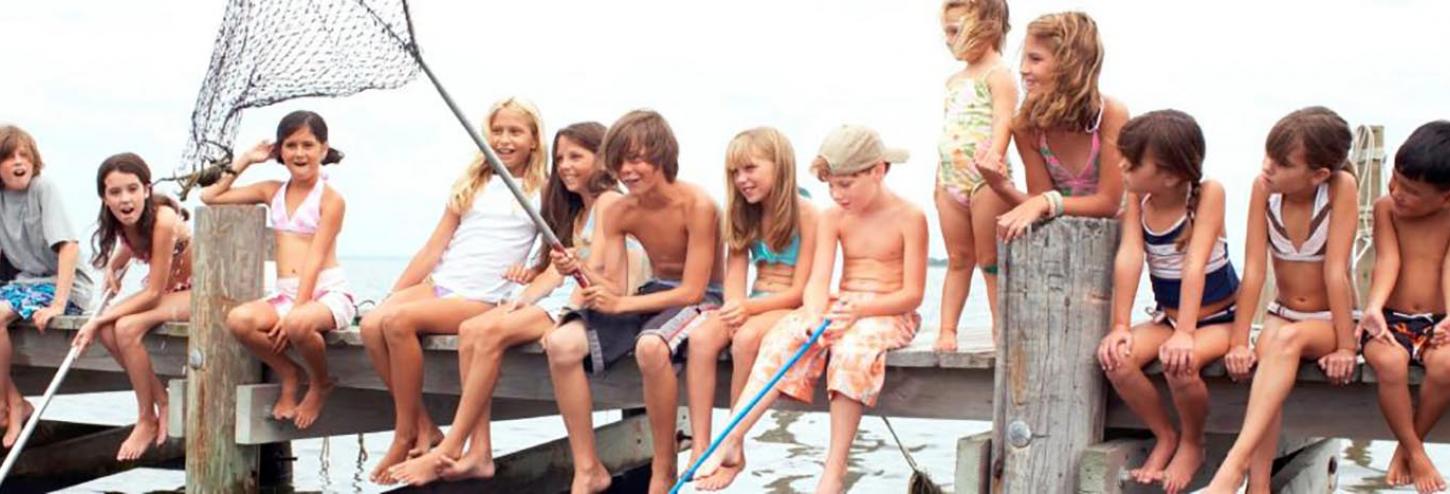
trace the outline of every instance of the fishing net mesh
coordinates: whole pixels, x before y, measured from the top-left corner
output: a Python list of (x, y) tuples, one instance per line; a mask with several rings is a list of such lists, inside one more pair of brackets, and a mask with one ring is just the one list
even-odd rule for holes
[(411, 52), (415, 49), (406, 0), (229, 0), (210, 62), (193, 111), (190, 137), (174, 179), (182, 182), (185, 190), (198, 183), (212, 182), (229, 161), (243, 111), (301, 97), (342, 97), (373, 89), (393, 89), (410, 82), (420, 69)]

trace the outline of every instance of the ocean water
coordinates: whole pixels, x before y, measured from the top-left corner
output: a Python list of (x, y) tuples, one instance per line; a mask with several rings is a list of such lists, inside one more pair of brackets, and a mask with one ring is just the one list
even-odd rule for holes
[[(728, 492), (773, 493), (811, 492), (823, 465), (829, 434), (829, 415), (773, 410), (750, 432), (746, 446), (748, 466)], [(370, 483), (366, 478), (391, 441), (390, 432), (293, 441), (295, 489), (305, 492), (368, 493), (383, 492), (391, 488)], [(904, 491), (911, 472), (880, 419), (865, 416), (852, 449), (849, 478), (850, 492), (883, 493)], [(892, 422), (914, 459), (935, 481), (951, 492), (954, 475), (956, 438), (991, 429), (989, 422), (916, 419), (899, 419)], [(1394, 443), (1381, 441), (1350, 441), (1341, 457), (1340, 492), (1394, 492), (1382, 480)], [(134, 422), (134, 406), (116, 406), (120, 403), (134, 403), (130, 392), (57, 397), (47, 412), (47, 418), (121, 425)], [(185, 484), (184, 472), (158, 469), (137, 469), (68, 488), (60, 492), (143, 492), (175, 490)], [(564, 436), (564, 428), (557, 416), (494, 422), (495, 456), (500, 456)], [(393, 258), (354, 258), (342, 260), (352, 284), (361, 299), (380, 299), (408, 260)], [(977, 276), (960, 327), (983, 328), (990, 324), (984, 286)], [(930, 292), (920, 312), (927, 327), (934, 327), (940, 313), (935, 294)], [(1432, 457), (1450, 465), (1450, 445), (1428, 445)], [(927, 286), (940, 286), (944, 270), (929, 268)], [(717, 410), (713, 417), (717, 432), (729, 421), (727, 410)], [(618, 412), (597, 412), (596, 425), (618, 420)], [(1146, 290), (1139, 290), (1140, 304), (1148, 301)], [(934, 333), (921, 333), (917, 338), (934, 338)], [(681, 465), (688, 461), (688, 454), (680, 455)]]

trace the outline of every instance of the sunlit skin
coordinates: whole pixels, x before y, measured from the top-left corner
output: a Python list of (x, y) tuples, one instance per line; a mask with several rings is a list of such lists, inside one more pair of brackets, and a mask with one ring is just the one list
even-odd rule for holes
[[(266, 181), (236, 188), (231, 187), (235, 179), (253, 165), (279, 158), (290, 177), (282, 194), (287, 216), (292, 217), (315, 187), (324, 187), (319, 207), (320, 217), (316, 233), (309, 235), (277, 231), (275, 257), (277, 277), (297, 277), (299, 286), (293, 309), (283, 317), (265, 300), (250, 301), (236, 308), (227, 315), (227, 325), (238, 339), (275, 372), (283, 389), (273, 408), (273, 418), (291, 421), (299, 428), (310, 427), (318, 418), (335, 383), (328, 371), (321, 332), (333, 329), (336, 324), (329, 308), (313, 299), (319, 273), (337, 266), (335, 242), (342, 225), (345, 207), (344, 199), (322, 181), (321, 161), (329, 148), (305, 124), (286, 136), (278, 147), (266, 140), (238, 155), (230, 166), (237, 174), (226, 174), (215, 184), (203, 190), (202, 199), (205, 204), (269, 204), (285, 183), (276, 181)], [(295, 347), (303, 358), (305, 368), (283, 353), (288, 346)], [(297, 399), (304, 376), (307, 380), (307, 390), (301, 401)]]
[[(1013, 140), (1023, 163), (1028, 190), (1026, 195), (1004, 195), (1004, 199), (1015, 206), (997, 219), (998, 237), (1005, 241), (1011, 241), (1025, 234), (1030, 226), (1048, 217), (1051, 207), (1044, 194), (1057, 187), (1046, 168), (1046, 162), (1038, 146), (1044, 133), (1048, 145), (1070, 174), (1081, 174), (1090, 166), (1089, 159), (1092, 153), (1092, 134), (1083, 128), (1054, 128), (1038, 130), (1031, 129), (1014, 131)], [(1122, 173), (1116, 165), (1122, 158), (1117, 148), (1118, 133), (1129, 118), (1129, 112), (1123, 102), (1103, 95), (1101, 119), (1097, 128), (1100, 146), (1096, 192), (1090, 195), (1064, 197), (1062, 214), (1068, 216), (1110, 218), (1118, 215), (1122, 199)], [(1028, 36), (1025, 42), (1019, 68), (1019, 75), (1028, 99), (1046, 96), (1054, 91), (1058, 62), (1047, 45), (1036, 37)]]
[(1435, 326), (1431, 340), (1419, 357), (1425, 370), (1417, 407), (1412, 400), (1408, 382), (1410, 355), (1391, 335), (1384, 313), (1385, 309), (1407, 314), (1444, 314), (1448, 303), (1445, 283), (1450, 283), (1450, 265), (1447, 261), (1447, 250), (1450, 246), (1450, 190), (1442, 190), (1432, 184), (1408, 178), (1396, 171), (1389, 182), (1389, 194), (1376, 200), (1374, 207), (1375, 266), (1364, 315), (1358, 331), (1370, 338), (1363, 345), (1364, 360), (1375, 370), (1380, 408), (1398, 444), (1390, 460), (1385, 482), (1394, 486), (1413, 484), (1419, 492), (1442, 492), (1447, 485), (1424, 449), (1423, 439), (1445, 413), (1450, 399), (1450, 353), (1443, 344), (1450, 336), (1450, 320), (1443, 320)]
[[(10, 376), (12, 348), (8, 331), (0, 331), (0, 397), (5, 403), (0, 409), (1, 423), (6, 431), (0, 445), (8, 448), (17, 440), (24, 422), (32, 412), (33, 408), (13, 385)], [(76, 241), (65, 241), (54, 246), (58, 264), (53, 302), (49, 305), (35, 310), (31, 315), (31, 320), (39, 331), (45, 331), (50, 321), (63, 313), (70, 297), (74, 275), (79, 256), (79, 247)], [(34, 160), (35, 152), (25, 146), (19, 146), (14, 152), (0, 160), (0, 181), (6, 190), (13, 191), (27, 190), (38, 172)], [(0, 303), (0, 327), (5, 327), (20, 317), (6, 304)]]
[[(129, 437), (122, 443), (116, 457), (119, 462), (139, 459), (151, 446), (163, 444), (167, 437), (166, 417), (168, 406), (166, 390), (155, 374), (142, 339), (147, 332), (164, 322), (189, 320), (190, 312), (190, 290), (171, 291), (171, 287), (191, 280), (191, 270), (189, 234), (180, 215), (169, 207), (156, 207), (152, 232), (139, 232), (139, 221), (147, 202), (152, 200), (149, 188), (137, 175), (114, 170), (104, 177), (103, 203), (109, 212), (122, 226), (120, 234), (126, 236), (126, 242), (119, 242), (107, 269), (107, 291), (113, 293), (119, 288), (120, 273), (136, 256), (128, 246), (139, 244), (140, 235), (151, 235), (148, 271), (158, 275), (146, 277), (146, 284), (140, 291), (111, 306), (85, 323), (72, 343), (84, 349), (98, 334), (104, 346), (126, 372), (136, 394), (138, 410), (138, 420)], [(188, 248), (175, 255), (176, 244), (186, 242)]]
[[(691, 335), (690, 354), (687, 365), (693, 433), (697, 436), (712, 437), (709, 420), (716, 370), (715, 358), (726, 346), (730, 347), (732, 370), (730, 389), (730, 403), (737, 403), (748, 380), (765, 333), (793, 309), (800, 307), (813, 260), (817, 212), (809, 200), (788, 191), (798, 203), (799, 241), (797, 260), (794, 266), (757, 261), (755, 280), (749, 291), (757, 296), (747, 297), (746, 285), (750, 262), (749, 250), (731, 250), (727, 253), (725, 283), (725, 302), (706, 324)], [(727, 180), (748, 204), (757, 205), (764, 203), (776, 189), (779, 171), (775, 163), (763, 156), (750, 156), (746, 161), (727, 165)], [(721, 454), (712, 455), (695, 473), (695, 488), (702, 491), (715, 491), (729, 486), (745, 466), (744, 449), (736, 442), (741, 436), (731, 435), (722, 450), (735, 452), (728, 456)], [(689, 464), (694, 464), (709, 445), (701, 440), (693, 445)], [(760, 230), (770, 231), (767, 222)], [(762, 221), (769, 221), (772, 217), (767, 214)]]
[[(1156, 232), (1167, 232), (1186, 216), (1189, 183), (1181, 176), (1160, 167), (1150, 151), (1136, 164), (1123, 159), (1120, 165), (1128, 195), (1121, 226), (1122, 235), (1115, 261), (1112, 331), (1099, 344), (1097, 359), (1116, 391), (1155, 436), (1155, 445), (1142, 464), (1129, 472), (1133, 479), (1141, 484), (1161, 483), (1166, 492), (1176, 493), (1185, 488), (1203, 461), (1204, 421), (1208, 412), (1209, 393), (1198, 372), (1204, 364), (1218, 360), (1228, 350), (1230, 323), (1200, 326), (1196, 322), (1207, 314), (1217, 313), (1235, 303), (1233, 295), (1202, 306), (1207, 261), (1223, 231), (1225, 191), (1216, 181), (1202, 182), (1190, 238), (1186, 245), (1178, 307), (1164, 307), (1165, 314), (1177, 321), (1176, 326), (1150, 321), (1130, 326), (1132, 309), (1145, 260), (1144, 226)], [(1143, 372), (1143, 367), (1154, 360), (1162, 361), (1180, 426), (1176, 431), (1158, 390)]]
[[(393, 466), (388, 472), (395, 480), (414, 485), (426, 484), (438, 479), (492, 478), (495, 470), (490, 434), (491, 398), (499, 377), (504, 351), (515, 345), (537, 341), (555, 326), (553, 319), (534, 303), (563, 285), (564, 275), (551, 267), (533, 279), (517, 299), (506, 302), (498, 308), (464, 321), (459, 328), (460, 348), (460, 371), (464, 374), (460, 403), (448, 433), (436, 447), (424, 454)], [(555, 174), (568, 191), (580, 195), (585, 207), (574, 222), (574, 238), (581, 238), (586, 220), (598, 208), (606, 208), (622, 197), (618, 192), (606, 191), (596, 196), (590, 192), (588, 185), (602, 168), (594, 152), (565, 136), (560, 136), (554, 150)], [(598, 238), (598, 222), (591, 238)]]
[(1257, 347), (1249, 349), (1249, 329), (1254, 315), (1252, 310), (1238, 310), (1228, 354), (1223, 359), (1231, 377), (1242, 382), (1253, 376), (1248, 405), (1240, 434), (1213, 479), (1207, 491), (1221, 494), (1238, 490), (1247, 475), (1249, 493), (1268, 492), (1273, 457), (1277, 446), (1282, 405), (1292, 389), (1301, 359), (1317, 361), (1333, 385), (1346, 383), (1353, 373), (1355, 357), (1352, 286), (1348, 269), (1358, 213), (1356, 180), (1351, 173), (1308, 165), (1303, 148), (1295, 149), (1283, 163), (1266, 156), (1260, 176), (1253, 185), (1246, 231), (1243, 281), (1236, 304), (1240, 308), (1258, 307), (1268, 264), (1268, 195), (1283, 193), (1281, 212), (1287, 236), (1294, 245), (1302, 245), (1308, 237), (1315, 194), (1319, 184), (1329, 183), (1329, 229), (1324, 260), (1308, 262), (1273, 259), (1278, 302), (1286, 308), (1303, 312), (1330, 311), (1332, 321), (1308, 320), (1295, 322), (1265, 313)]
[[(382, 485), (403, 482), (418, 484), (437, 478), (431, 471), (421, 470), (406, 472), (398, 468), (403, 461), (426, 453), (445, 437), (422, 406), (423, 355), (418, 336), (422, 334), (456, 334), (465, 321), (491, 311), (496, 304), (458, 298), (439, 298), (429, 277), (451, 241), (463, 219), (463, 213), (447, 209), (425, 245), (414, 257), (394, 285), (390, 296), (359, 325), (371, 362), (394, 396), (395, 418), (394, 438), (388, 450), (373, 469), (369, 479)], [(502, 163), (514, 177), (524, 177), (533, 154), (541, 151), (533, 117), (517, 108), (503, 106), (492, 114), (487, 123), (487, 140)], [(460, 347), (460, 357), (471, 356), (471, 348)], [(487, 434), (466, 429), (461, 433)]]
[[(820, 212), (813, 267), (834, 266), (838, 252), (843, 260), (839, 290), (878, 293), (876, 298), (859, 303), (833, 301), (829, 291), (834, 269), (813, 269), (807, 282), (801, 309), (813, 323), (804, 331), (812, 331), (824, 318), (832, 321), (826, 331), (848, 331), (859, 317), (896, 315), (917, 310), (925, 289), (926, 217), (914, 205), (886, 189), (882, 182), (888, 165), (880, 163), (860, 172), (823, 177), (836, 207)], [(816, 488), (816, 493), (838, 493), (844, 491), (850, 444), (854, 441), (865, 406), (859, 401), (837, 394), (830, 402), (830, 440), (823, 471)], [(711, 458), (723, 470), (729, 465), (743, 463), (743, 438), (780, 395), (779, 387), (766, 392)], [(739, 396), (754, 396), (762, 390), (747, 384)], [(711, 488), (724, 488), (724, 483), (711, 481), (707, 485)], [(741, 410), (732, 410), (732, 416)]]

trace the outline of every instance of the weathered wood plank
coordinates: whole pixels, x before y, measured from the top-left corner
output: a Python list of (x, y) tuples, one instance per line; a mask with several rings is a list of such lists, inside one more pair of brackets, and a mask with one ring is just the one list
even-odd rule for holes
[(956, 452), (955, 480), (954, 485), (956, 494), (989, 494), (991, 490), (991, 448), (992, 432), (988, 431), (963, 437), (958, 440)]
[(235, 444), (235, 388), (240, 385), (258, 382), (261, 378), (261, 366), (225, 328), (226, 314), (234, 307), (262, 296), (265, 258), (264, 209), (254, 206), (197, 207), (193, 253), (192, 330), (187, 341), (189, 368), (185, 410), (187, 490), (189, 494), (220, 492), (231, 493), (257, 492), (258, 447)]
[(17, 462), (11, 474), (16, 476), (75, 477), (100, 477), (140, 465), (156, 464), (182, 458), (184, 447), (180, 441), (170, 440), (159, 446), (153, 446), (136, 462), (119, 463), (114, 459), (121, 444), (130, 434), (133, 426), (106, 428), (77, 437), (28, 448)]
[[(1162, 492), (1161, 484), (1141, 484), (1129, 477), (1129, 472), (1143, 463), (1154, 445), (1152, 438), (1123, 438), (1110, 440), (1094, 445), (1083, 452), (1078, 494), (1117, 494), (1124, 493), (1145, 494)], [(1211, 434), (1206, 437), (1204, 461), (1185, 492), (1193, 492), (1206, 486), (1231, 447), (1236, 435), (1220, 434)], [(1293, 454), (1319, 439), (1281, 438), (1275, 457), (1280, 458)]]
[(1101, 440), (1104, 424), (1106, 387), (1094, 355), (1095, 346), (1108, 329), (1112, 289), (1111, 271), (1119, 234), (1116, 220), (1077, 218), (1059, 218), (1038, 227), (1023, 238), (998, 246), (1002, 259), (1000, 310), (1003, 342), (997, 353), (993, 456), (1004, 463), (999, 483), (1008, 492), (1070, 492), (1077, 485), (1079, 453)]
[[(329, 398), (327, 408), (335, 413), (324, 413), (312, 427), (300, 431), (289, 421), (278, 421), (271, 418), (271, 409), (280, 393), (280, 384), (253, 384), (240, 386), (237, 390), (237, 421), (236, 440), (238, 444), (261, 444), (337, 435), (375, 432), (392, 430), (395, 423), (392, 406), (378, 406), (391, 403), (392, 397), (387, 392), (350, 388), (338, 388)], [(557, 414), (557, 408), (553, 401), (536, 401), (495, 399), (491, 413), (492, 420), (507, 420)], [(460, 397), (455, 395), (427, 394), (423, 401), (428, 413), (443, 425), (452, 418)]]

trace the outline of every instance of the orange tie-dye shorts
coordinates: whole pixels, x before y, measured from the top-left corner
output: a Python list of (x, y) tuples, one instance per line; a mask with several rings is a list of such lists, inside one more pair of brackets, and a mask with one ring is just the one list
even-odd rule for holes
[[(824, 371), (826, 375), (828, 398), (841, 395), (873, 407), (884, 384), (886, 352), (909, 345), (920, 323), (920, 315), (912, 312), (890, 316), (863, 317), (845, 329), (828, 331), (782, 378), (778, 386), (781, 393), (807, 403), (813, 400), (815, 382)], [(801, 308), (784, 317), (769, 331), (763, 340), (747, 387), (762, 388), (809, 337), (815, 327), (810, 326), (813, 318)], [(858, 302), (873, 299), (878, 293), (842, 291), (838, 298)]]

